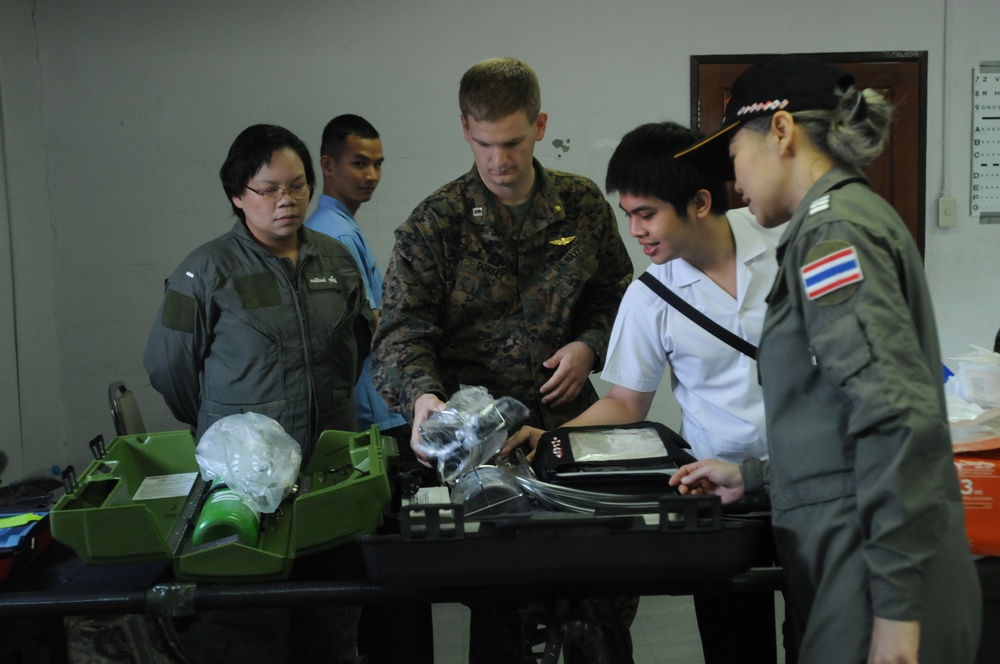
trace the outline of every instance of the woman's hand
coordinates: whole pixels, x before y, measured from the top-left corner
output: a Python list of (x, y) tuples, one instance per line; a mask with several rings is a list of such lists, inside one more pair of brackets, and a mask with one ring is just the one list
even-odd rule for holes
[(743, 497), (744, 487), (740, 466), (734, 464), (712, 459), (708, 459), (686, 465), (678, 469), (676, 473), (669, 478), (669, 484), (678, 488), (679, 493), (696, 495), (701, 494), (719, 495), (722, 499), (723, 504), (729, 504), (737, 502)]
[(896, 621), (875, 617), (873, 621), (873, 628), (868, 660), (868, 664), (918, 664), (918, 650), (920, 635), (920, 623), (916, 621)]

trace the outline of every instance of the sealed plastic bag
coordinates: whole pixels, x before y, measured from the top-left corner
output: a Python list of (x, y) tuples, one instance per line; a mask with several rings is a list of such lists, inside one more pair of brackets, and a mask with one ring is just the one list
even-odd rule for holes
[(195, 453), (204, 479), (209, 482), (217, 478), (259, 513), (273, 513), (283, 498), (288, 495), (298, 475), (302, 459), (300, 446), (276, 421), (266, 416), (252, 412), (227, 416), (213, 423), (199, 441)]
[(512, 477), (508, 476), (495, 466), (486, 465), (478, 467), (458, 478), (451, 492), (452, 502), (463, 505), (465, 518), (478, 518), (488, 515), (528, 514), (530, 507), (527, 496)]
[(518, 400), (507, 396), (496, 399), (483, 387), (462, 386), (447, 403), (447, 408), (431, 415), (419, 428), (420, 440), (414, 448), (435, 463), (440, 481), (451, 483), (495, 455), (516, 426), (528, 415), (528, 408)]

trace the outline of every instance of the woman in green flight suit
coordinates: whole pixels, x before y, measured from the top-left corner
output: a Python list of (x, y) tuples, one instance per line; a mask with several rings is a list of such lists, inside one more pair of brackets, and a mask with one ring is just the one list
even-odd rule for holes
[(832, 66), (790, 55), (750, 67), (734, 84), (721, 131), (678, 155), (706, 170), (736, 180), (736, 188), (763, 226), (790, 222), (778, 246), (779, 273), (769, 299), (758, 359), (766, 413), (770, 462), (749, 459), (740, 466), (704, 461), (684, 468), (671, 480), (685, 491), (719, 492), (725, 501), (770, 499), (776, 544), (788, 584), (792, 612), (802, 629), (800, 661), (809, 663), (970, 662), (975, 658), (981, 622), (980, 589), (965, 535), (962, 506), (950, 444), (936, 327), (920, 255), (904, 224), (888, 203), (872, 192), (860, 168), (882, 152), (893, 109), (877, 91), (853, 89), (853, 78)]

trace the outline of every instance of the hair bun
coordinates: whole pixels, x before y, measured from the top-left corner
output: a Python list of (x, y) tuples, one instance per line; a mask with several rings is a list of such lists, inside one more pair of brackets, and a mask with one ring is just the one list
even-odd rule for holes
[(851, 119), (855, 121), (860, 121), (865, 119), (868, 113), (868, 108), (863, 91), (854, 89), (855, 98), (851, 113)]

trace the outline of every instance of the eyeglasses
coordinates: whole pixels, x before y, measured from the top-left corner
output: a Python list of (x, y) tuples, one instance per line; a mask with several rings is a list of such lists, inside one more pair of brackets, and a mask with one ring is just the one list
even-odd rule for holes
[(298, 183), (287, 187), (273, 186), (263, 189), (257, 189), (247, 186), (244, 188), (257, 194), (266, 199), (273, 200), (278, 200), (282, 195), (287, 194), (294, 199), (303, 199), (308, 197), (311, 189), (309, 183)]

